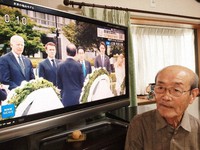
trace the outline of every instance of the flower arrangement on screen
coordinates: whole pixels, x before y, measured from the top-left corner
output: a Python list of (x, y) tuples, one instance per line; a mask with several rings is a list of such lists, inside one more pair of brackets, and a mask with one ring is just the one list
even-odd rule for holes
[(20, 86), (10, 91), (10, 92), (7, 98), (8, 102), (8, 103), (13, 104), (14, 104), (16, 108), (21, 102), (23, 102), (30, 93), (36, 90), (43, 88), (52, 87), (58, 96), (59, 98), (60, 96), (60, 94), (56, 88), (53, 84), (53, 83), (48, 81), (45, 79), (41, 78), (37, 78), (37, 79), (32, 80), (28, 82), (27, 81), (23, 81)]
[(125, 92), (125, 76), (122, 83), (120, 86), (121, 90), (120, 91), (120, 95), (123, 95)]
[(85, 80), (84, 85), (82, 89), (82, 92), (80, 98), (80, 103), (84, 103), (88, 102), (88, 99), (90, 92), (91, 89), (92, 91), (91, 87), (95, 80), (101, 77), (102, 76), (108, 76), (106, 77), (110, 78), (109, 75), (108, 71), (106, 69), (102, 68), (98, 68), (96, 69), (90, 74), (88, 74)]

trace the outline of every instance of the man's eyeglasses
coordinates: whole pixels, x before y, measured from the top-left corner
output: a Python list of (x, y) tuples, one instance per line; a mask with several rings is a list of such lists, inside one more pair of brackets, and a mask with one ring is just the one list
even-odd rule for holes
[(170, 94), (176, 97), (180, 97), (181, 96), (185, 93), (191, 91), (191, 89), (186, 91), (184, 91), (178, 88), (173, 87), (169, 88), (168, 88), (161, 86), (157, 85), (153, 85), (154, 92), (157, 94), (162, 94), (166, 92), (166, 90), (168, 90)]

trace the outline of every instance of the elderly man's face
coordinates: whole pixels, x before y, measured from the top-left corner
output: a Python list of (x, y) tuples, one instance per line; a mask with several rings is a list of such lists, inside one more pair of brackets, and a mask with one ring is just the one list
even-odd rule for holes
[[(168, 120), (169, 119), (178, 119), (178, 120), (183, 117), (182, 116), (184, 112), (190, 103), (192, 103), (196, 95), (193, 94), (193, 90), (190, 91), (191, 86), (190, 83), (190, 75), (187, 71), (174, 68), (175, 69), (170, 70), (170, 69), (165, 70), (159, 73), (158, 77), (157, 75), (156, 85), (158, 85), (167, 89), (164, 93), (160, 94), (156, 93), (155, 96), (156, 101), (158, 110), (161, 115), (162, 116)], [(168, 89), (170, 88), (173, 87), (181, 91), (186, 91), (188, 92), (184, 92), (178, 97), (177, 97), (171, 94), (170, 93)]]
[(14, 38), (11, 44), (11, 47), (14, 52), (18, 55), (21, 55), (23, 53), (24, 47), (24, 41), (22, 37), (18, 37), (18, 36)]

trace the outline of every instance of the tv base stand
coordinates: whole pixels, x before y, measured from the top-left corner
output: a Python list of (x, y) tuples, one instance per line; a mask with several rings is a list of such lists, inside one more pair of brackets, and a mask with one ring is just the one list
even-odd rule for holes
[[(89, 124), (84, 126), (80, 128), (69, 130), (65, 132), (43, 138), (40, 142), (40, 150), (62, 150), (67, 149), (80, 150), (85, 149), (90, 150), (99, 149), (114, 150), (112, 149), (119, 150), (123, 150), (124, 148), (125, 140), (128, 124), (118, 121), (110, 119), (106, 119), (108, 120), (97, 121), (99, 122)], [(82, 141), (70, 142), (67, 141), (67, 138), (72, 131), (77, 129), (80, 130), (85, 134), (86, 134), (86, 140)]]

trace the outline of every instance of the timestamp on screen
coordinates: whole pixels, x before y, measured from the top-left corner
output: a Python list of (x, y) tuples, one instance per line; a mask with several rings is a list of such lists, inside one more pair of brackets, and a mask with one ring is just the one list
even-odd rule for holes
[(16, 16), (13, 21), (13, 18), (12, 20), (9, 14), (5, 14), (4, 17), (4, 21), (7, 23), (11, 23), (9, 22), (16, 21), (18, 24), (23, 23), (21, 24), (26, 25), (27, 23), (27, 18), (26, 17), (22, 17)]

